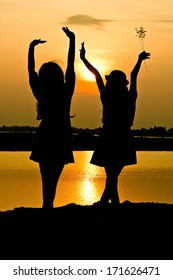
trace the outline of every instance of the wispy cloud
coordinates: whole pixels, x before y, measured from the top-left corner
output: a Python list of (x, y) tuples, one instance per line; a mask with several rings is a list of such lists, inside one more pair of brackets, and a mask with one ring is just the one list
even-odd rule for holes
[[(158, 23), (156, 22), (161, 23), (173, 23), (173, 19), (152, 19), (154, 20), (151, 19), (149, 20), (141, 20), (144, 22), (155, 22)], [(139, 20), (132, 20), (135, 21), (141, 21)]]
[(169, 19), (171, 20), (164, 19), (166, 20), (162, 19), (164, 20), (154, 20), (154, 22), (158, 22), (169, 23), (173, 23), (173, 20)]
[(66, 21), (65, 20), (65, 24), (67, 24), (82, 25), (89, 26), (93, 25), (101, 28), (105, 25), (103, 24), (107, 22), (112, 22), (112, 20), (104, 19), (99, 19), (86, 15), (76, 15), (74, 16), (68, 17)]
[[(88, 15), (73, 15), (75, 16), (68, 17), (66, 21), (63, 23), (65, 24), (89, 26), (95, 26), (101, 28), (103, 28), (105, 23), (110, 22), (132, 22), (132, 21), (136, 22), (137, 21), (141, 21), (138, 19), (111, 19), (113, 20), (105, 19), (100, 19), (92, 17)], [(152, 19), (148, 20), (144, 19), (143, 22), (148, 22), (173, 23), (173, 19)]]

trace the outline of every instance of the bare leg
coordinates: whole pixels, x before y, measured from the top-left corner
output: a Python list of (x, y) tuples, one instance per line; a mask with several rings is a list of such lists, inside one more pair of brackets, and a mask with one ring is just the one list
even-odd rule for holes
[(119, 201), (118, 188), (118, 177), (121, 172), (123, 168), (123, 165), (120, 164), (115, 166), (111, 164), (112, 165), (107, 165), (105, 166), (106, 178), (106, 182), (104, 191), (101, 198), (100, 202), (104, 204), (109, 202), (110, 199), (113, 205), (117, 205), (121, 202)]
[(42, 208), (53, 208), (53, 204), (56, 192), (56, 189), (58, 181), (63, 169), (64, 165), (63, 163), (57, 163), (49, 161), (43, 161), (39, 163), (41, 176), (42, 178), (42, 185), (43, 203)]

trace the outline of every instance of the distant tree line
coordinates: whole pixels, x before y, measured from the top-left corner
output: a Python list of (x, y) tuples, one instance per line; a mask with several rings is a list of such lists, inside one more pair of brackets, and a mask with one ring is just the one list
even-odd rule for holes
[(4, 126), (0, 127), (0, 132), (35, 132), (37, 128), (38, 127), (28, 126), (8, 126), (2, 125)]
[[(148, 129), (144, 128), (133, 130), (135, 138), (135, 142), (136, 150), (149, 151), (157, 150), (158, 151), (173, 151), (173, 128), (167, 130), (163, 127), (154, 127)], [(33, 135), (36, 131), (37, 127), (23, 126), (2, 126), (0, 129), (0, 151), (30, 151), (32, 148)], [(101, 132), (101, 128), (90, 129), (78, 128), (73, 127), (72, 129), (73, 135), (72, 140), (73, 150), (94, 150), (96, 146), (98, 140), (98, 136)]]
[[(167, 129), (165, 127), (159, 126), (153, 126), (155, 127), (136, 129), (132, 129), (134, 136), (139, 136), (143, 137), (143, 136), (162, 137), (173, 137), (173, 128)], [(31, 126), (8, 126), (2, 125), (4, 126), (0, 127), (0, 132), (22, 132), (31, 133), (36, 131), (37, 127)], [(82, 136), (89, 135), (95, 136), (99, 135), (101, 131), (101, 127), (93, 129), (85, 128), (78, 128), (72, 127), (72, 130), (73, 134), (77, 134)]]
[(145, 136), (166, 137), (173, 137), (173, 128), (167, 129), (165, 127), (157, 126), (153, 126), (155, 127), (151, 127), (148, 129), (144, 128), (132, 130), (134, 131), (134, 135), (139, 136)]

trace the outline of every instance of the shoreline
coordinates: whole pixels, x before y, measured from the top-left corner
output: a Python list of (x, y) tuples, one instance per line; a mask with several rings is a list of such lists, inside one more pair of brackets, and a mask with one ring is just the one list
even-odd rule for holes
[(81, 206), (74, 203), (48, 210), (37, 208), (26, 208), (22, 207), (0, 212), (0, 225), (1, 229), (0, 234), (1, 240), (5, 246), (1, 250), (1, 259), (41, 259), (62, 259), (66, 260), (71, 259), (97, 259), (132, 260), (139, 259), (143, 260), (148, 259), (154, 260), (170, 259), (173, 248), (172, 233), (173, 204), (159, 203), (133, 203), (129, 201), (124, 201), (117, 210), (109, 205), (103, 208), (97, 205)]
[[(32, 147), (33, 133), (19, 132), (11, 132), (9, 133), (0, 133), (0, 151), (31, 151)], [(136, 151), (173, 151), (173, 137), (161, 137), (141, 136), (134, 136), (134, 142)], [(72, 146), (74, 151), (83, 151), (94, 150), (96, 146), (98, 140), (98, 136), (90, 135), (81, 135), (75, 134), (74, 136), (73, 134)]]

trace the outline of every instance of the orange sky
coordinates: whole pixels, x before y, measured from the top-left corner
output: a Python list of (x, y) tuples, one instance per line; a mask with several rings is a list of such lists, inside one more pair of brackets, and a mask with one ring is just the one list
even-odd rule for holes
[(87, 72), (79, 57), (80, 44), (84, 41), (87, 51), (86, 56), (99, 70), (103, 77), (113, 69), (120, 69), (126, 72), (128, 78), (139, 54), (142, 50), (139, 40), (134, 29), (143, 26), (147, 32), (144, 41), (144, 48), (151, 53), (151, 59), (146, 61), (148, 72), (143, 63), (138, 78), (138, 94), (136, 116), (134, 124), (134, 128), (158, 126), (173, 127), (173, 53), (172, 49), (173, 43), (173, 0), (158, 1), (152, 0), (145, 1), (129, 0), (116, 1), (112, 0), (62, 1), (52, 0), (48, 1), (38, 0), (0, 0), (1, 33), (0, 54), (1, 65), (0, 70), (0, 125), (30, 125), (37, 126), (35, 107), (35, 100), (32, 94), (28, 83), (27, 62), (28, 45), (33, 39), (38, 38), (47, 40), (46, 44), (38, 46), (35, 53), (36, 59), (36, 71), (45, 61), (56, 60), (65, 70), (68, 46), (68, 39), (60, 28), (67, 25), (76, 35), (76, 54), (75, 65), (77, 80), (74, 96), (72, 101), (71, 114), (75, 113), (76, 117), (72, 119), (72, 126), (93, 128), (101, 126), (101, 105), (97, 88), (95, 83), (91, 82)]

